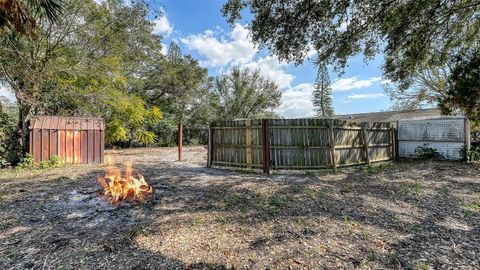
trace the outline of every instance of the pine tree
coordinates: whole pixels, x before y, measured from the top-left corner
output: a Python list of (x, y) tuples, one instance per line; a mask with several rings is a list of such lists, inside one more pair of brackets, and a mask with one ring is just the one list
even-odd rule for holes
[(316, 116), (334, 116), (334, 111), (332, 103), (332, 91), (327, 67), (325, 65), (321, 65), (318, 67), (318, 71), (313, 93), (313, 97), (312, 101), (315, 108), (315, 112)]

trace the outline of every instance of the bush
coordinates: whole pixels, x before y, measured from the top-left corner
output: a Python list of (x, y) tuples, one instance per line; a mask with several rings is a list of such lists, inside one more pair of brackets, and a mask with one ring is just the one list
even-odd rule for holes
[(468, 150), (467, 155), (469, 161), (480, 161), (480, 146), (476, 146), (478, 147), (474, 147)]
[(417, 156), (419, 159), (428, 160), (435, 159), (439, 160), (443, 159), (443, 157), (436, 149), (431, 147), (427, 144), (422, 145), (424, 146), (420, 146), (415, 149), (415, 152)]
[(16, 168), (21, 170), (25, 169), (29, 169), (34, 168), (34, 159), (32, 155), (30, 154), (26, 154), (17, 165), (17, 167)]
[(0, 167), (4, 166), (9, 163), (14, 165), (21, 161), (22, 154), (22, 150), (20, 145), (18, 142), (18, 136), (16, 132), (16, 123), (11, 116), (5, 113), (0, 112)]

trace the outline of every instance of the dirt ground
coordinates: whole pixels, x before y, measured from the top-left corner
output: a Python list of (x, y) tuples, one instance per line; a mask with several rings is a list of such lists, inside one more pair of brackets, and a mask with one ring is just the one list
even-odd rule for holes
[(310, 172), (284, 172), (267, 175), (245, 171), (235, 171), (205, 167), (206, 152), (203, 147), (188, 147), (184, 152), (185, 162), (175, 162), (176, 152), (174, 148), (137, 149), (107, 152), (119, 163), (131, 160), (136, 171), (143, 174), (155, 189), (154, 195), (144, 204), (124, 204), (113, 208), (100, 193), (97, 178), (104, 174), (102, 165), (77, 165), (53, 169), (17, 172), (13, 170), (0, 170), (0, 269), (354, 269), (480, 269), (480, 165), (448, 162), (409, 162), (343, 169), (335, 175), (328, 171)]

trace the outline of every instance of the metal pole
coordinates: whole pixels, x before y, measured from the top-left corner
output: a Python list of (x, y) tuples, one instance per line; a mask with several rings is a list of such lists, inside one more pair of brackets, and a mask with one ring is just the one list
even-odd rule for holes
[(182, 159), (182, 140), (183, 142), (182, 133), (182, 124), (178, 124), (178, 160), (181, 161)]

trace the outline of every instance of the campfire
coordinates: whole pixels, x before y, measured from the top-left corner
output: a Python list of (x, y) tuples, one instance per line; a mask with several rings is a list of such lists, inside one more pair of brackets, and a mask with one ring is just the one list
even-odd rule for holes
[(119, 168), (115, 166), (109, 158), (107, 164), (105, 176), (98, 179), (104, 190), (104, 194), (112, 203), (114, 205), (122, 201), (142, 202), (150, 196), (153, 192), (153, 187), (149, 184), (147, 182), (142, 175), (138, 174), (135, 177), (132, 172), (132, 166), (131, 162), (125, 163), (125, 171), (123, 175)]

